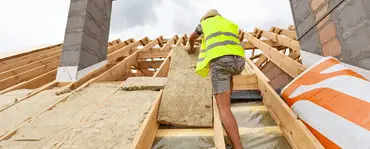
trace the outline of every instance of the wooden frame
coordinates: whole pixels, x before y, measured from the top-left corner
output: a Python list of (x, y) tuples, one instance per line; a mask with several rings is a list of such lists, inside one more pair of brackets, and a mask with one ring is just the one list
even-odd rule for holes
[(162, 96), (163, 90), (160, 90), (160, 91), (157, 96), (153, 103), (151, 108), (136, 134), (132, 144), (130, 148), (133, 149), (146, 149), (151, 148), (154, 140), (156, 136), (157, 131), (159, 127), (159, 125), (157, 121), (157, 117), (160, 101)]
[(281, 53), (275, 48), (272, 47), (265, 43), (261, 42), (255, 37), (247, 33), (245, 38), (249, 40), (250, 42), (261, 50), (264, 56), (274, 63), (291, 76), (294, 77), (298, 76), (301, 73), (305, 70), (305, 67), (301, 64), (297, 62), (285, 55)]
[(217, 103), (215, 97), (213, 97), (213, 107), (214, 125), (213, 129), (214, 131), (214, 139), (215, 145), (217, 149), (225, 149), (226, 145), (225, 144), (224, 133), (223, 128), (219, 115), (219, 111), (217, 105)]

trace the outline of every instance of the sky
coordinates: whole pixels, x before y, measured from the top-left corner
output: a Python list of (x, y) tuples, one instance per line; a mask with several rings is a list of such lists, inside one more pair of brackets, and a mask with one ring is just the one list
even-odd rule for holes
[[(268, 30), (272, 26), (277, 26), (282, 28), (286, 28), (293, 23), (289, 0), (117, 0), (113, 2), (111, 26), (109, 39), (112, 40), (119, 38), (123, 41), (129, 38), (133, 37), (137, 40), (147, 36), (152, 39), (162, 35), (166, 38), (170, 38), (177, 33), (180, 37), (184, 34), (190, 35), (195, 28), (203, 14), (210, 9), (217, 9), (221, 15), (239, 25), (240, 28), (246, 31), (253, 31), (256, 27)], [(8, 0), (1, 2), (0, 9), (0, 52), (8, 52), (15, 51), (40, 45), (62, 43), (64, 39), (64, 33), (65, 31), (70, 0)]]

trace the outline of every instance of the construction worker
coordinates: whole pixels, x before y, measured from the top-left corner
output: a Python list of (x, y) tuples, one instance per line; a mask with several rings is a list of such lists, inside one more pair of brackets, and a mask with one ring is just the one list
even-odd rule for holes
[(189, 46), (186, 50), (190, 54), (194, 53), (195, 49), (194, 48), (195, 40), (202, 36), (202, 42), (197, 64), (196, 69), (196, 73), (204, 77), (210, 72), (213, 90), (219, 110), (220, 119), (230, 139), (234, 149), (242, 149), (237, 123), (234, 116), (231, 111), (230, 106), (230, 98), (232, 82), (232, 76), (240, 74), (243, 70), (245, 65), (244, 50), (238, 38), (238, 26), (232, 22), (222, 17), (215, 9), (211, 9), (202, 17), (199, 24), (189, 38)]

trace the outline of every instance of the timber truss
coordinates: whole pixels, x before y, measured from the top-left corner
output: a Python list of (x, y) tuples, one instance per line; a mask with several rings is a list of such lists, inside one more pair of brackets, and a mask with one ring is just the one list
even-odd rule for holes
[[(20, 127), (31, 121), (48, 110), (52, 110), (57, 104), (66, 100), (73, 93), (85, 87), (94, 82), (100, 82), (123, 81), (129, 77), (141, 76), (160, 77), (167, 77), (171, 60), (171, 51), (179, 47), (185, 47), (188, 40), (186, 35), (179, 37), (176, 35), (169, 39), (164, 39), (162, 35), (152, 40), (146, 37), (137, 41), (133, 38), (122, 41), (118, 39), (109, 43), (107, 59), (108, 63), (74, 82), (59, 82), (55, 81), (57, 69), (59, 64), (62, 44), (52, 46), (17, 55), (0, 59), (0, 94), (15, 90), (24, 89), (33, 89), (33, 91), (25, 97), (12, 104), (0, 109), (1, 112), (20, 102), (29, 98), (42, 91), (56, 86), (63, 87), (58, 93), (60, 96), (57, 101), (41, 111), (38, 112), (37, 116), (27, 119), (21, 124), (14, 126), (14, 129), (0, 136), (0, 141), (8, 139), (14, 135)], [(301, 64), (300, 53), (300, 47), (295, 34), (294, 27), (290, 25), (289, 29), (281, 29), (277, 27), (273, 27), (268, 31), (257, 29), (252, 32), (239, 31), (239, 38), (246, 52), (250, 52), (251, 56), (246, 59), (246, 69), (242, 74), (233, 78), (234, 85), (232, 90), (260, 90), (263, 97), (263, 102), (271, 115), (283, 133), (290, 145), (294, 148), (310, 149), (323, 147), (299, 119), (295, 113), (286, 105), (284, 101), (274, 89), (270, 85), (270, 79), (260, 70), (269, 63), (273, 63), (288, 75), (294, 78), (304, 71), (305, 67)], [(213, 128), (191, 129), (160, 129), (156, 119), (162, 92), (161, 90), (137, 133), (131, 148), (144, 149), (151, 148), (151, 147), (156, 136), (166, 136), (186, 134), (200, 136), (205, 135), (214, 137), (216, 147), (220, 149), (225, 148), (224, 134), (216, 104), (213, 104), (214, 122)]]

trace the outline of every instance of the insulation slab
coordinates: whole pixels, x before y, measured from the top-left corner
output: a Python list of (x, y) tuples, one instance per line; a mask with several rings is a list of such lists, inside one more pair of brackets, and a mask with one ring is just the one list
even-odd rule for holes
[(163, 124), (167, 124), (176, 126), (199, 127), (211, 127), (213, 122), (212, 101), (212, 90), (210, 77), (203, 78), (199, 76), (195, 73), (195, 68), (197, 61), (198, 54), (194, 54), (190, 55), (182, 48), (175, 48), (172, 52), (171, 62), (169, 72), (167, 83), (164, 89), (158, 113), (158, 121)]
[(164, 89), (165, 83), (166, 85), (167, 78), (155, 77), (130, 77), (132, 78), (128, 78), (124, 83), (122, 89), (127, 91), (142, 90), (148, 90), (159, 91), (160, 89)]

